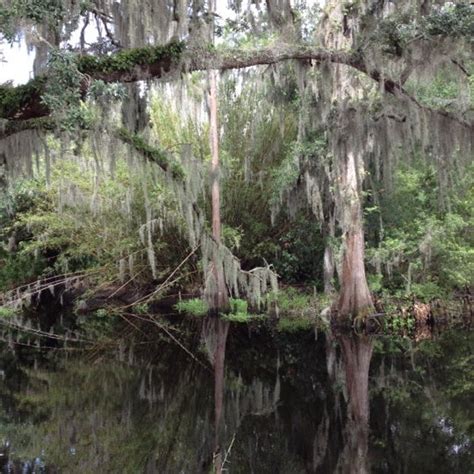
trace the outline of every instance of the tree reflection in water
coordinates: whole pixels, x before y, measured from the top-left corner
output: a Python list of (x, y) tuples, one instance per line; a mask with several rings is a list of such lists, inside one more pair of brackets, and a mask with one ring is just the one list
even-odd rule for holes
[[(343, 335), (335, 336), (328, 334), (328, 348), (334, 348), (332, 343), (336, 339), (340, 345), (345, 384), (345, 391), (347, 399), (347, 419), (344, 431), (344, 447), (340, 455), (336, 470), (343, 473), (364, 474), (369, 472), (368, 449), (369, 423), (369, 371), (373, 350), (373, 342), (369, 336)], [(229, 323), (219, 318), (211, 317), (204, 320), (202, 333), (209, 359), (214, 369), (214, 470), (215, 474), (221, 474), (223, 470), (223, 460), (222, 445), (225, 421), (224, 406), (225, 378), (225, 353), (229, 327)], [(318, 427), (314, 441), (312, 471), (316, 472), (326, 452), (327, 448), (329, 424), (327, 414)], [(328, 361), (331, 356), (330, 350), (328, 350)]]
[(345, 376), (345, 385), (347, 397), (347, 421), (345, 429), (345, 445), (340, 458), (339, 468), (342, 473), (363, 474), (368, 473), (370, 469), (368, 458), (369, 412), (369, 371), (373, 350), (373, 341), (367, 336), (343, 335), (338, 338), (340, 343)]
[(214, 469), (216, 474), (221, 474), (223, 466), (222, 449), (222, 437), (224, 429), (224, 407), (225, 361), (226, 344), (228, 335), (229, 326), (229, 322), (225, 321), (218, 317), (208, 317), (203, 324), (203, 337), (208, 354), (209, 359), (214, 369), (214, 450), (213, 457)]
[[(415, 344), (406, 339), (382, 338), (370, 339), (364, 336), (320, 334), (316, 341), (314, 333), (302, 330), (292, 333), (276, 332), (264, 325), (236, 325), (214, 318), (201, 321), (173, 320), (168, 323), (174, 339), (155, 331), (127, 332), (117, 358), (107, 348), (99, 354), (84, 353), (70, 359), (50, 358), (37, 368), (19, 361), (12, 353), (0, 356), (0, 364), (5, 376), (0, 382), (0, 437), (11, 441), (11, 457), (32, 463), (39, 455), (51, 472), (74, 473), (109, 472), (158, 474), (228, 472), (233, 474), (380, 473), (450, 472), (473, 473), (472, 450), (473, 426), (471, 421), (473, 368), (472, 359), (473, 335), (460, 331), (444, 334), (439, 339)], [(15, 472), (22, 472), (20, 461)]]

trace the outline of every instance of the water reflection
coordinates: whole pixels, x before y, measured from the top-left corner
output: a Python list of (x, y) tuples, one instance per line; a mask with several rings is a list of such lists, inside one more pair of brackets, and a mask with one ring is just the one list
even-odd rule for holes
[[(341, 361), (344, 372), (345, 391), (347, 402), (347, 418), (346, 425), (343, 431), (344, 445), (335, 469), (338, 472), (358, 474), (369, 473), (368, 452), (369, 422), (369, 371), (373, 350), (373, 342), (368, 336), (345, 335), (335, 336), (328, 334), (328, 359), (334, 356), (334, 340), (339, 343), (341, 350)], [(228, 335), (229, 323), (217, 318), (208, 318), (203, 325), (203, 336), (210, 360), (214, 368), (214, 449), (213, 458), (214, 470), (215, 474), (221, 474), (226, 460), (222, 451), (224, 428), (225, 355), (226, 343)], [(327, 450), (330, 425), (327, 411), (317, 426), (313, 442), (313, 459), (304, 468), (306, 472), (317, 472), (323, 463)], [(275, 408), (278, 401), (280, 388), (279, 367), (277, 367), (277, 383), (270, 412)], [(250, 465), (251, 473), (256, 471)]]
[[(319, 334), (317, 341), (311, 331), (277, 332), (263, 325), (236, 325), (215, 318), (197, 322), (170, 322), (166, 332), (145, 327), (128, 332), (116, 346), (117, 358), (107, 349), (83, 354), (67, 360), (47, 359), (37, 367), (4, 353), (0, 360), (5, 377), (0, 383), (0, 438), (10, 440), (10, 472), (113, 473), (268, 473), (473, 472), (471, 455), (474, 426), (472, 422), (473, 382), (472, 333), (455, 332), (418, 344), (402, 339), (372, 339), (362, 336)], [(45, 468), (32, 468), (34, 461), (44, 463)]]
[(338, 464), (341, 472), (348, 473), (364, 474), (369, 472), (368, 450), (369, 424), (369, 371), (373, 350), (373, 340), (366, 336), (344, 335), (338, 338), (340, 343), (345, 376), (345, 387), (347, 395), (347, 420), (345, 430), (345, 445)]
[(214, 446), (213, 459), (214, 469), (217, 474), (221, 474), (224, 461), (222, 450), (222, 444), (224, 429), (224, 400), (225, 378), (225, 361), (226, 345), (229, 327), (229, 322), (216, 317), (209, 317), (204, 321), (203, 328), (203, 337), (208, 353), (209, 358), (214, 369)]

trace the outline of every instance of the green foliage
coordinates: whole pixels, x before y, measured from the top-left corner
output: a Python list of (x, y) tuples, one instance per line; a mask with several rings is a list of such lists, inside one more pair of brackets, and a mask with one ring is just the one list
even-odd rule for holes
[(83, 128), (87, 128), (92, 121), (93, 116), (90, 110), (83, 101), (81, 87), (84, 77), (77, 69), (76, 55), (70, 52), (65, 52), (59, 49), (51, 50), (48, 65), (48, 77), (42, 97), (42, 101), (52, 113), (58, 124), (65, 130), (71, 130), (76, 127)]
[(380, 292), (383, 288), (383, 274), (378, 273), (380, 274), (371, 274), (367, 276), (367, 277), (369, 288), (372, 293), (376, 293)]
[(417, 25), (410, 15), (407, 13), (392, 15), (380, 22), (375, 36), (375, 40), (380, 43), (384, 52), (398, 56), (402, 55), (404, 49), (407, 45), (409, 41), (413, 39), (418, 33)]
[(12, 42), (17, 38), (17, 25), (20, 21), (25, 20), (38, 24), (48, 24), (52, 27), (58, 27), (64, 16), (65, 10), (60, 0), (12, 0), (6, 5), (0, 5), (0, 32), (7, 41)]
[(379, 22), (378, 27), (373, 39), (381, 45), (383, 51), (398, 56), (403, 54), (404, 49), (408, 47), (410, 42), (416, 39), (428, 39), (441, 36), (449, 38), (456, 38), (463, 37), (471, 41), (474, 36), (474, 7), (466, 3), (459, 3), (447, 2), (446, 4), (433, 10), (430, 14), (423, 16), (419, 19), (415, 17), (409, 12), (397, 13), (393, 14)]
[(231, 298), (229, 302), (230, 303), (230, 307), (231, 313), (235, 314), (242, 313), (248, 313), (248, 302), (244, 300), (240, 299), (233, 299)]
[[(230, 308), (228, 313), (219, 315), (224, 319), (233, 322), (237, 322), (241, 323), (250, 321), (255, 316), (248, 312), (248, 302), (241, 299), (230, 298), (229, 303)], [(177, 303), (174, 307), (178, 312), (187, 314), (198, 317), (202, 317), (207, 315), (209, 311), (207, 303), (202, 298), (195, 298), (187, 300), (183, 300)]]
[(277, 330), (291, 332), (306, 331), (321, 323), (319, 316), (322, 309), (329, 303), (326, 295), (310, 294), (292, 287), (288, 287), (281, 289), (276, 293), (270, 294), (267, 298), (267, 304), (269, 308), (278, 308), (279, 319), (277, 325)]
[[(84, 83), (87, 77), (78, 69), (78, 56), (73, 53), (53, 48), (49, 55), (47, 80), (41, 96), (42, 101), (51, 112), (61, 130), (86, 129), (91, 127), (96, 117), (91, 101), (95, 102), (104, 106), (111, 102), (124, 99), (126, 95), (125, 89), (123, 85), (116, 83), (109, 84), (101, 80), (88, 80), (87, 94), (84, 93)], [(147, 152), (149, 156), (154, 155), (149, 149)], [(85, 100), (89, 98), (89, 103)]]
[(90, 99), (100, 102), (99, 103), (116, 101), (124, 99), (126, 96), (126, 89), (122, 84), (118, 83), (107, 83), (101, 80), (95, 80), (91, 82), (91, 83), (87, 91), (87, 97)]
[(248, 308), (248, 302), (244, 300), (231, 298), (229, 301), (230, 309), (230, 313), (222, 314), (221, 317), (226, 320), (233, 322), (242, 323), (247, 323), (251, 320), (260, 316), (249, 313)]
[[(48, 262), (45, 255), (32, 255), (21, 252), (22, 242), (30, 238), (31, 234), (27, 228), (19, 223), (23, 213), (28, 211), (40, 200), (47, 209), (48, 205), (45, 196), (39, 182), (32, 180), (17, 182), (15, 186), (11, 188), (9, 192), (3, 195), (0, 201), (0, 288), (5, 289), (11, 288), (21, 283), (30, 281), (48, 270)], [(20, 247), (19, 253), (9, 248), (7, 242), (11, 239), (14, 243), (14, 247), (18, 243)]]
[(16, 313), (16, 311), (11, 308), (0, 306), (0, 318), (3, 319), (8, 319), (13, 317)]
[(448, 2), (437, 10), (423, 19), (423, 27), (427, 35), (434, 36), (442, 35), (452, 37), (466, 37), (468, 40), (473, 41), (474, 35), (474, 9), (473, 4)]
[(288, 283), (304, 283), (317, 286), (319, 290), (322, 290), (323, 283), (322, 266), (322, 262), (324, 251), (324, 241), (320, 229), (320, 224), (311, 213), (301, 213), (290, 223), (282, 223), (283, 229), (280, 229), (280, 237), (277, 239), (273, 257), (268, 256), (269, 261), (273, 261), (277, 273)]
[[(470, 79), (469, 86), (463, 90), (462, 83), (451, 67), (445, 67), (440, 69), (432, 79), (414, 83), (412, 82), (407, 84), (407, 89), (411, 91), (423, 104), (433, 108), (442, 108), (453, 111), (458, 111), (460, 104), (465, 110), (474, 104), (474, 82)], [(465, 66), (469, 69), (469, 65)]]
[[(239, 231), (239, 245), (235, 252), (243, 261), (245, 267), (260, 266), (263, 259), (274, 264), (276, 271), (284, 281), (289, 283), (308, 282), (319, 284), (322, 280), (322, 268), (321, 263), (324, 245), (319, 224), (314, 216), (307, 212), (295, 213), (294, 219), (290, 220), (284, 211), (272, 223), (270, 210), (279, 206), (285, 192), (296, 184), (300, 175), (298, 159), (319, 160), (327, 153), (326, 137), (317, 134), (301, 144), (296, 141), (298, 102), (292, 97), (294, 84), (272, 84), (271, 95), (280, 85), (289, 94), (286, 98), (269, 96), (258, 77), (250, 76), (244, 85), (245, 90), (240, 93), (234, 79), (227, 80), (222, 86), (220, 100), (223, 130), (222, 151), (224, 169), (223, 190), (223, 220), (229, 226)], [(294, 77), (292, 70), (287, 77)]]
[(108, 310), (104, 308), (103, 309), (99, 309), (94, 312), (78, 318), (77, 323), (83, 337), (93, 340), (98, 340), (109, 337), (113, 337), (114, 333), (114, 326), (118, 319), (114, 312)]
[(34, 98), (38, 98), (43, 90), (46, 81), (44, 77), (39, 77), (29, 81), (28, 83), (19, 86), (5, 85), (0, 86), (0, 117), (5, 118), (10, 117), (27, 104)]
[[(150, 107), (150, 121), (154, 131), (159, 140), (160, 148), (167, 150), (173, 150), (180, 151), (182, 146), (190, 146), (195, 157), (204, 161), (210, 157), (208, 124), (197, 122), (190, 116), (184, 113), (180, 113), (180, 110), (176, 107), (176, 103), (163, 95), (158, 93), (152, 96)], [(201, 73), (196, 72), (189, 75), (186, 88), (191, 100), (199, 102), (204, 99), (205, 81), (205, 76)]]
[(194, 298), (192, 299), (179, 301), (175, 306), (175, 308), (178, 312), (183, 313), (189, 314), (193, 316), (197, 316), (199, 317), (207, 315), (208, 311), (208, 305), (203, 299), (199, 298)]
[(411, 315), (405, 316), (401, 314), (394, 314), (384, 320), (385, 329), (390, 332), (398, 334), (399, 333), (403, 334), (410, 333), (414, 330), (415, 326), (415, 318)]
[(294, 333), (302, 331), (304, 332), (308, 331), (314, 327), (314, 321), (304, 318), (297, 318), (281, 317), (278, 321), (277, 326), (277, 330), (284, 332)]
[[(450, 189), (443, 190), (444, 200), (440, 202), (440, 191), (434, 170), (430, 165), (419, 162), (412, 166), (405, 165), (398, 170), (392, 192), (383, 194), (379, 211), (366, 217), (370, 228), (378, 226), (379, 218), (383, 219), (384, 237), (378, 246), (367, 249), (368, 260), (374, 265), (378, 261), (384, 271), (382, 286), (402, 294), (412, 294), (426, 301), (456, 288), (470, 285), (474, 279), (474, 253), (473, 249), (474, 203), (472, 166), (466, 170), (463, 176), (452, 175), (453, 183)], [(380, 290), (380, 280), (376, 287)]]
[[(134, 284), (139, 284), (142, 279), (149, 281), (152, 277), (147, 254), (147, 243), (141, 242), (139, 229), (147, 219), (145, 209), (145, 182), (152, 212), (163, 219), (163, 209), (174, 210), (174, 200), (172, 195), (154, 181), (152, 177), (131, 173), (123, 158), (117, 155), (114, 175), (96, 175), (93, 165), (94, 161), (87, 144), (83, 144), (82, 157), (60, 160), (56, 165), (51, 176), (51, 185), (47, 186), (44, 179), (17, 182), (18, 189), (5, 204), (2, 216), (2, 241), (15, 236), (17, 247), (13, 253), (7, 254), (5, 249), (1, 254), (0, 277), (3, 289), (42, 274), (62, 274), (67, 272), (100, 268), (95, 277), (99, 282), (114, 281), (120, 276), (120, 260), (126, 261), (123, 277), (132, 278)], [(155, 254), (158, 279), (177, 265), (175, 261), (187, 247), (181, 238), (180, 220), (176, 219), (162, 234), (155, 233), (153, 239), (153, 250)], [(51, 141), (50, 145), (53, 149), (57, 145)], [(133, 262), (129, 265), (129, 255)]]
[(22, 282), (28, 282), (41, 275), (48, 267), (47, 261), (42, 255), (32, 259), (31, 255), (23, 254), (15, 255), (9, 254), (3, 250), (0, 250), (0, 287), (4, 290), (14, 287)]
[(268, 296), (269, 302), (270, 303), (276, 302), (280, 311), (283, 313), (288, 313), (293, 311), (302, 312), (312, 305), (312, 296), (293, 287), (286, 287), (288, 288), (280, 289), (277, 293), (273, 293)]

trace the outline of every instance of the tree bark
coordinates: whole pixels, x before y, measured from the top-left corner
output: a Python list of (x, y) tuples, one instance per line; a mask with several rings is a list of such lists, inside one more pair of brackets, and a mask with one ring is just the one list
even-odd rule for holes
[(209, 308), (211, 312), (225, 311), (229, 305), (229, 298), (223, 271), (223, 265), (220, 257), (221, 233), (220, 194), (220, 171), (219, 154), (218, 121), (217, 94), (217, 84), (216, 71), (212, 69), (209, 73), (209, 80), (210, 90), (209, 97), (210, 119), (210, 137), (211, 159), (211, 196), (212, 218), (212, 236), (216, 244), (212, 263), (213, 267), (214, 289), (213, 294), (210, 295)]
[(333, 246), (333, 240), (335, 236), (335, 216), (333, 211), (331, 211), (325, 224), (326, 231), (325, 232), (325, 247), (323, 261), (323, 271), (324, 293), (327, 295), (332, 295), (335, 290), (334, 286), (335, 268), (335, 260)]
[(362, 156), (349, 150), (341, 177), (342, 183), (342, 199), (345, 207), (343, 220), (344, 232), (344, 245), (340, 294), (336, 309), (338, 321), (343, 322), (349, 318), (353, 320), (366, 316), (374, 311), (372, 299), (367, 282), (364, 264), (364, 238), (361, 200), (360, 195), (360, 176), (363, 170)]

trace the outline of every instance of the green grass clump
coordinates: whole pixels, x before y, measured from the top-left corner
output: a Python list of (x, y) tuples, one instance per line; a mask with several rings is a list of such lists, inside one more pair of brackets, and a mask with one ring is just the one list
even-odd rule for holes
[(304, 292), (292, 287), (288, 287), (277, 292), (279, 293), (269, 295), (269, 306), (276, 306), (278, 309), (279, 319), (277, 325), (277, 330), (287, 332), (307, 331), (316, 325), (321, 325), (322, 321), (320, 315), (321, 310), (330, 303), (326, 295)]
[[(230, 298), (229, 303), (229, 313), (224, 313), (220, 314), (221, 318), (228, 321), (242, 323), (248, 322), (255, 316), (248, 312), (248, 302), (241, 299)], [(203, 300), (199, 298), (190, 299), (178, 302), (174, 307), (178, 312), (199, 317), (205, 316), (209, 310), (207, 303)]]
[(252, 316), (248, 311), (248, 302), (244, 300), (231, 298), (229, 301), (230, 308), (230, 312), (226, 314), (222, 314), (221, 317), (226, 320), (233, 322), (244, 323), (249, 322)]
[(282, 290), (270, 297), (276, 298), (276, 302), (280, 310), (280, 312), (285, 313), (296, 311), (303, 311), (311, 306), (311, 296), (305, 293), (301, 292), (294, 288), (290, 287)]
[(308, 331), (314, 327), (315, 321), (311, 319), (304, 317), (299, 318), (291, 317), (283, 317), (279, 319), (277, 326), (277, 330), (283, 332), (288, 332), (292, 333), (302, 331)]
[(14, 309), (1, 306), (0, 307), (0, 318), (4, 319), (8, 319), (13, 317), (16, 313), (16, 312)]
[(209, 309), (207, 303), (203, 300), (199, 298), (192, 298), (194, 299), (184, 300), (179, 302), (173, 307), (180, 313), (185, 313), (194, 316), (205, 316), (208, 312)]

